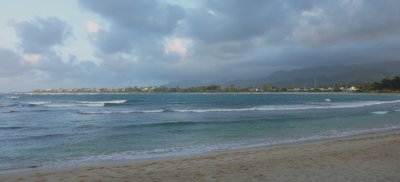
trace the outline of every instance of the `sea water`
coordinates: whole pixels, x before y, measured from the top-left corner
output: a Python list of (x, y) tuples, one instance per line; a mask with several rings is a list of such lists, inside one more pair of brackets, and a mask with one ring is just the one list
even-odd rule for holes
[(251, 94), (187, 94), (176, 93), (172, 94), (0, 94), (0, 171), (36, 168), (73, 167), (108, 162), (130, 161), (189, 155), (218, 151), (254, 147), (267, 146), (334, 138), (372, 132), (395, 130), (400, 128), (400, 96), (379, 94), (339, 94), (273, 93)]

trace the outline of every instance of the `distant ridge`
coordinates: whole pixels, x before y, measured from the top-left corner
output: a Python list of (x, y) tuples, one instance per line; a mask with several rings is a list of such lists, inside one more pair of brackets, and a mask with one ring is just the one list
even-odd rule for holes
[(167, 85), (168, 86), (178, 86), (185, 87), (207, 85), (218, 84), (216, 85), (227, 86), (233, 84), (240, 87), (261, 86), (268, 83), (278, 87), (314, 87), (314, 80), (315, 78), (318, 86), (350, 85), (358, 86), (370, 82), (379, 81), (384, 78), (398, 76), (400, 75), (400, 61), (393, 61), (391, 62), (371, 63), (361, 64), (339, 65), (334, 65), (313, 67), (283, 71), (277, 71), (268, 76), (260, 78), (253, 79), (226, 81), (218, 81), (206, 82), (190, 81), (174, 82)]

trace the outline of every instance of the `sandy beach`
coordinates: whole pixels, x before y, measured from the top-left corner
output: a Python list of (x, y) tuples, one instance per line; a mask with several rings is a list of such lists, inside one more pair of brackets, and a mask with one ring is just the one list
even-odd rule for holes
[(400, 131), (395, 131), (333, 140), (283, 146), (241, 150), (191, 157), (176, 158), (153, 161), (139, 162), (128, 164), (97, 166), (82, 168), (66, 169), (55, 171), (7, 175), (0, 176), (0, 181), (400, 181)]

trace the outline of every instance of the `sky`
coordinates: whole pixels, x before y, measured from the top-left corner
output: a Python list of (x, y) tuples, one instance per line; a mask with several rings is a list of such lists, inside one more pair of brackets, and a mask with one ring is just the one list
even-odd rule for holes
[(47, 88), (116, 87), (161, 85), (176, 81), (191, 80), (203, 81), (245, 79), (262, 77), (279, 70), (287, 70), (313, 66), (394, 61), (400, 60), (400, 1), (396, 0), (253, 0), (199, 0), (195, 1), (177, 0), (72, 0), (65, 1), (43, 0), (0, 0), (0, 92), (27, 91), (34, 89)]

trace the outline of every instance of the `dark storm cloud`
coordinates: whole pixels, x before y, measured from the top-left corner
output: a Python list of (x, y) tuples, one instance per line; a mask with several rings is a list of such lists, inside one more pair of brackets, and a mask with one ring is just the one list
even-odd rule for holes
[(281, 35), (287, 32), (286, 28), (292, 24), (297, 13), (304, 9), (309, 8), (310, 3), (303, 1), (300, 3), (293, 1), (267, 0), (246, 1), (240, 0), (208, 0), (202, 7), (190, 12), (187, 21), (188, 34), (202, 41), (213, 42), (239, 40), (260, 36), (270, 33), (277, 33), (278, 31)]
[[(75, 79), (80, 74), (84, 77), (95, 77), (111, 83), (122, 80), (128, 84), (130, 80), (166, 80), (195, 79), (212, 80), (260, 77), (278, 70), (332, 64), (342, 64), (399, 60), (400, 30), (400, 1), (390, 0), (375, 1), (355, 0), (334, 0), (330, 1), (308, 0), (299, 1), (279, 0), (256, 0), (252, 1), (234, 0), (206, 0), (197, 7), (186, 9), (177, 5), (173, 5), (161, 0), (131, 0), (103, 1), (79, 0), (82, 6), (106, 19), (110, 26), (102, 29), (93, 37), (92, 42), (97, 49), (96, 57), (103, 61), (99, 65), (83, 64), (68, 64), (65, 75)], [(181, 43), (173, 48), (184, 53), (180, 55), (175, 52), (168, 52), (165, 47), (170, 39), (179, 39)], [(63, 39), (56, 39), (55, 43), (44, 43), (48, 49), (53, 45), (61, 43)], [(78, 58), (72, 56), (70, 60), (77, 62)], [(50, 66), (45, 70), (57, 69)], [(53, 60), (58, 60), (55, 54)], [(182, 44), (188, 40), (189, 44)]]
[(79, 4), (85, 9), (97, 14), (105, 20), (107, 25), (90, 34), (89, 40), (95, 48), (94, 56), (99, 60), (96, 64), (89, 60), (85, 61), (77, 55), (59, 49), (72, 34), (72, 28), (66, 21), (53, 17), (42, 18), (38, 17), (28, 21), (15, 21), (11, 23), (19, 40), (17, 51), (0, 48), (0, 77), (23, 77), (27, 80), (36, 79), (51, 85), (67, 82), (80, 84), (86, 86), (120, 86), (143, 85), (188, 79), (207, 81), (226, 79), (241, 79), (263, 77), (275, 71), (314, 66), (400, 60), (400, 0), (325, 0), (203, 0), (194, 7), (186, 8), (177, 4), (171, 4), (172, 0), (79, 0)]
[(71, 34), (70, 28), (67, 23), (57, 18), (53, 17), (45, 18), (40, 18), (38, 17), (33, 20), (29, 21), (14, 22), (13, 25), (15, 29), (17, 35), (20, 40), (20, 46), (25, 53), (44, 53), (50, 50), (51, 47), (55, 45), (61, 45), (65, 39), (69, 37)]
[(396, 8), (400, 6), (400, 2), (393, 0), (374, 1), (352, 0), (338, 0), (336, 1), (320, 1), (315, 3), (311, 9), (302, 12), (297, 19), (297, 22), (293, 28), (292, 38), (297, 40), (301, 43), (310, 46), (323, 46), (344, 43), (371, 41), (392, 36), (397, 36), (400, 32), (400, 11)]
[(339, 64), (358, 63), (400, 60), (400, 55), (396, 49), (400, 43), (400, 16), (398, 9), (400, 2), (392, 0), (376, 1), (350, 0), (320, 1), (307, 0), (301, 1), (268, 1), (210, 0), (205, 2), (203, 6), (188, 13), (185, 23), (186, 35), (197, 41), (193, 51), (196, 56), (191, 60), (202, 58), (198, 62), (202, 61), (217, 71), (224, 73), (219, 76), (238, 77), (261, 76), (277, 70), (332, 64)]

